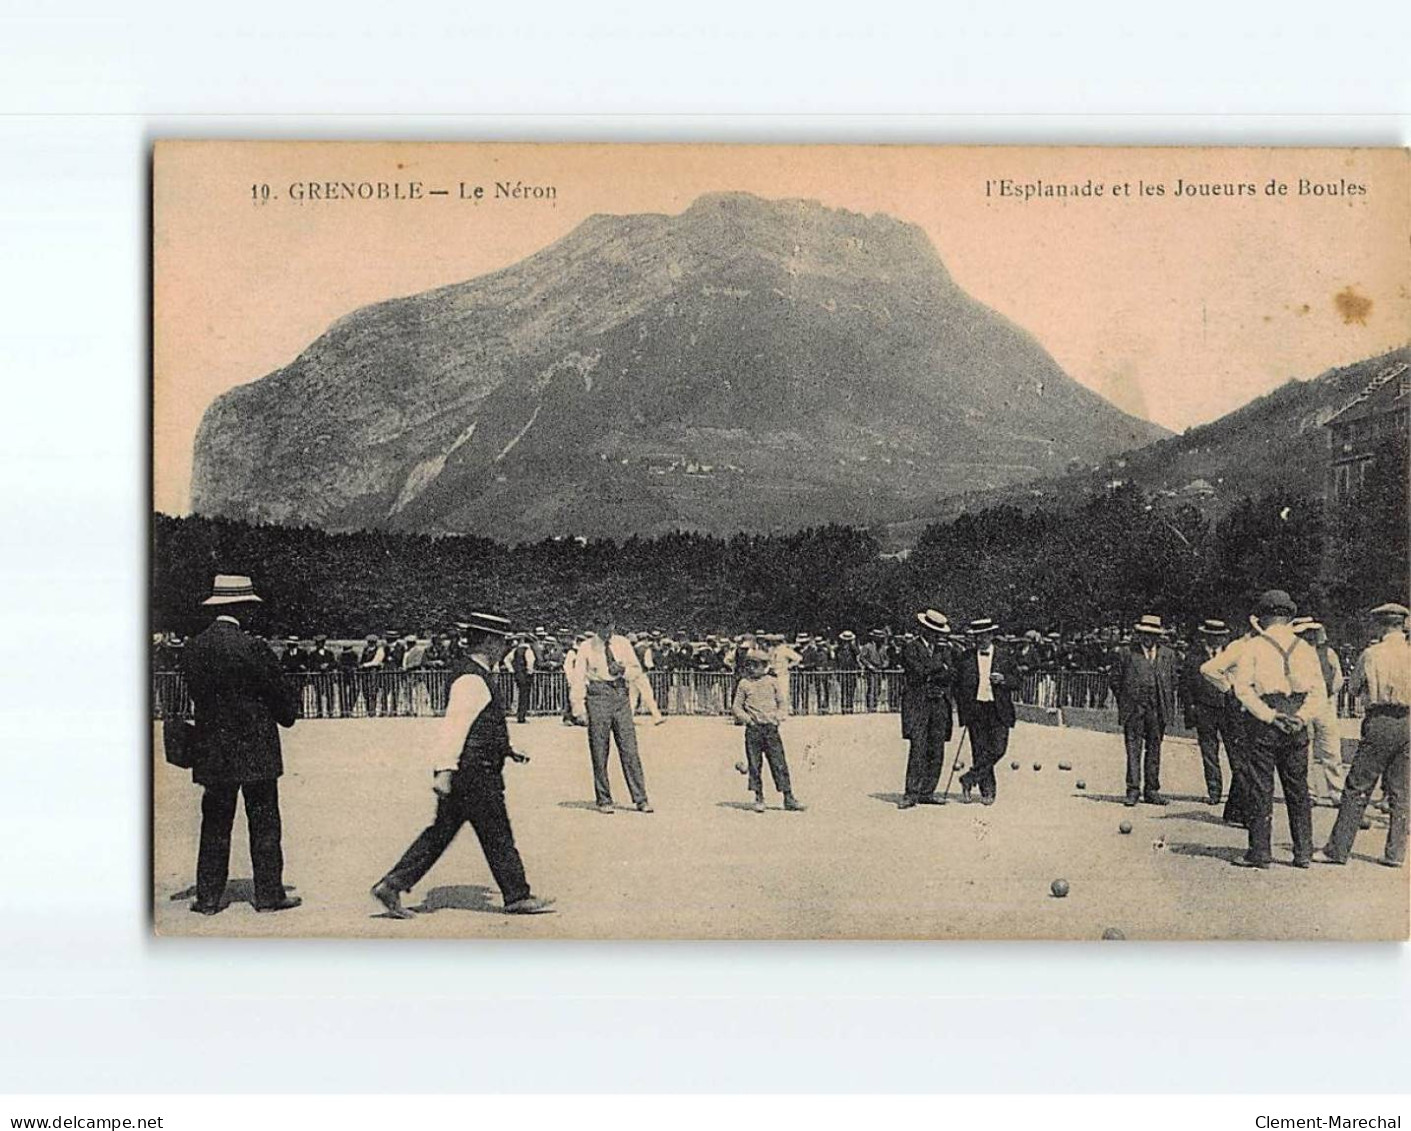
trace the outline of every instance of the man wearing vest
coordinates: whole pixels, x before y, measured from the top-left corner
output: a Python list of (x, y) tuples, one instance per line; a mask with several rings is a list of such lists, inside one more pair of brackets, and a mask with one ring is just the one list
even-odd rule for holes
[(1187, 729), (1195, 729), (1200, 750), (1209, 805), (1219, 805), (1223, 797), (1223, 779), (1220, 760), (1220, 750), (1222, 739), (1231, 769), (1231, 795), (1242, 789), (1237, 771), (1238, 741), (1236, 731), (1240, 723), (1239, 708), (1230, 693), (1216, 686), (1201, 676), (1201, 666), (1214, 659), (1229, 641), (1230, 631), (1224, 620), (1206, 619), (1198, 630), (1200, 640), (1188, 651), (1182, 671), (1183, 704)]
[(1386, 603), (1371, 611), (1381, 637), (1365, 650), (1357, 660), (1349, 686), (1350, 694), (1365, 698), (1365, 710), (1359, 746), (1345, 784), (1338, 816), (1326, 847), (1317, 854), (1320, 863), (1346, 864), (1373, 789), (1380, 778), (1389, 803), (1390, 815), (1386, 845), (1379, 864), (1399, 868), (1405, 864), (1408, 832), (1408, 746), (1411, 739), (1407, 718), (1411, 713), (1411, 647), (1405, 630), (1411, 610), (1399, 603)]
[(533, 897), (515, 842), (506, 806), (503, 770), (505, 760), (528, 761), (511, 748), (504, 706), (490, 673), (504, 657), (511, 621), (494, 613), (476, 612), (458, 626), (467, 633), (469, 654), (463, 672), (452, 685), (447, 710), (433, 754), (433, 790), (438, 799), (434, 822), (421, 833), (394, 867), (370, 889), (392, 919), (412, 919), (412, 912), (401, 904), (401, 896), (422, 879), (448, 848), (463, 825), (469, 823), (478, 838), (508, 914), (536, 914), (548, 911), (553, 901)]
[(1322, 670), (1327, 697), (1320, 712), (1311, 718), (1310, 792), (1315, 805), (1338, 808), (1345, 778), (1341, 750), (1341, 732), (1336, 709), (1337, 699), (1345, 684), (1341, 663), (1335, 651), (1329, 644), (1324, 626), (1311, 617), (1301, 616), (1294, 619), (1292, 625), (1296, 633), (1314, 647)]
[(1173, 718), (1178, 667), (1175, 655), (1163, 642), (1164, 630), (1160, 616), (1144, 615), (1137, 621), (1131, 646), (1119, 652), (1109, 683), (1118, 703), (1118, 722), (1123, 729), (1127, 760), (1125, 805), (1135, 806), (1140, 799), (1151, 805), (1166, 805), (1167, 801), (1160, 792), (1160, 771), (1162, 743), (1167, 724)]
[(586, 719), (593, 776), (596, 807), (601, 814), (614, 813), (608, 771), (610, 741), (615, 737), (623, 773), (632, 800), (638, 811), (646, 813), (654, 812), (648, 800), (638, 749), (629, 686), (645, 679), (629, 641), (617, 633), (612, 617), (599, 617), (593, 632), (580, 646), (577, 659), (570, 677), (570, 693), (575, 718)]
[(510, 656), (510, 665), (516, 690), (516, 722), (522, 724), (527, 722), (533, 683), (533, 676), (537, 663), (536, 651), (525, 636), (516, 637), (516, 642)]
[(972, 750), (972, 767), (961, 776), (962, 800), (969, 804), (974, 787), (979, 786), (982, 804), (991, 805), (996, 801), (997, 785), (994, 767), (1004, 757), (1016, 718), (1013, 696), (1020, 684), (1020, 674), (1016, 662), (1008, 652), (997, 647), (998, 626), (991, 618), (983, 617), (971, 621), (967, 630), (975, 646), (958, 663), (955, 679), (956, 708), (961, 724), (969, 730)]
[(1254, 611), (1256, 634), (1242, 645), (1230, 677), (1232, 690), (1250, 716), (1246, 726), (1248, 852), (1231, 862), (1240, 867), (1267, 869), (1272, 862), (1271, 835), (1275, 772), (1282, 785), (1293, 847), (1293, 865), (1307, 869), (1313, 856), (1310, 794), (1308, 786), (1309, 721), (1320, 709), (1326, 697), (1323, 676), (1314, 648), (1296, 634), (1290, 622), (1298, 610), (1287, 592), (1271, 589), (1260, 596)]

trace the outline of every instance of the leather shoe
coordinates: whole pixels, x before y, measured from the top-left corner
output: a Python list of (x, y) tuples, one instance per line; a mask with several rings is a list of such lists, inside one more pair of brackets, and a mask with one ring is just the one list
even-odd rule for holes
[(380, 881), (372, 887), (371, 894), (385, 909), (388, 915), (392, 918), (402, 920), (414, 918), (414, 913), (409, 909), (403, 906), (401, 902), (401, 893), (384, 879)]
[(1169, 805), (1169, 800), (1159, 793), (1150, 793), (1143, 796), (1143, 801), (1147, 804), (1155, 806), (1165, 806)]
[(1301, 869), (1307, 869), (1311, 868), (1311, 858), (1294, 858), (1291, 863), (1293, 867)]
[(1341, 866), (1345, 866), (1347, 861), (1338, 859), (1330, 855), (1325, 847), (1316, 850), (1313, 855), (1313, 860), (1321, 864), (1325, 864)]
[(1124, 800), (1124, 805), (1127, 807), (1135, 807), (1138, 802), (1138, 795), (1134, 794), (1127, 794)]
[(217, 914), (223, 910), (223, 905), (218, 903), (214, 904), (204, 903), (198, 900), (192, 903), (189, 907), (189, 911), (208, 916)]
[(897, 804), (898, 810), (904, 810), (917, 806), (917, 799), (909, 797), (903, 797)]
[(799, 802), (791, 796), (785, 796), (783, 808), (787, 811), (800, 812), (806, 811), (807, 807), (805, 804)]
[(636, 808), (638, 812), (649, 814), (654, 812), (652, 805), (646, 800), (637, 803)]
[(1252, 860), (1246, 856), (1239, 856), (1231, 861), (1232, 865), (1238, 867), (1247, 869), (1268, 870), (1271, 866), (1271, 862), (1267, 861), (1260, 861)]
[(299, 907), (302, 903), (301, 897), (285, 895), (280, 901), (271, 904), (257, 905), (254, 909), (260, 913), (277, 912)]
[(599, 813), (610, 815), (615, 811), (612, 802), (604, 802), (602, 803), (597, 803), (596, 808)]
[(944, 796), (938, 796), (933, 793), (918, 798), (918, 803), (925, 805), (944, 805), (948, 803)]
[(1378, 863), (1383, 866), (1391, 868), (1401, 868), (1405, 865), (1405, 860), (1390, 858), (1386, 856), (1378, 857)]
[(767, 810), (763, 799), (757, 797), (753, 802), (751, 807), (754, 813), (763, 813)]
[(550, 913), (555, 900), (529, 896), (505, 906), (504, 910), (506, 914), (529, 915)]
[(996, 799), (992, 796), (981, 796), (981, 803), (985, 806), (991, 806), (995, 804)]

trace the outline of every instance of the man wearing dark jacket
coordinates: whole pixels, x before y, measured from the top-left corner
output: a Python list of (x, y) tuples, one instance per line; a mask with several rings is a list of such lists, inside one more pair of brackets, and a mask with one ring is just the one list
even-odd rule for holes
[(220, 610), (211, 626), (193, 640), (186, 650), (184, 672), (195, 710), (197, 733), (193, 780), (204, 788), (197, 874), (197, 897), (190, 910), (210, 916), (222, 910), (228, 876), (231, 833), (238, 796), (243, 794), (249, 834), (256, 911), (280, 911), (300, 905), (301, 899), (287, 896), (283, 884), (282, 832), (277, 780), (283, 771), (279, 726), (292, 727), (297, 713), (297, 701), (282, 677), (279, 661), (269, 649), (244, 631), (238, 618), (260, 603), (248, 576), (218, 575), (205, 606)]
[(1111, 673), (1110, 684), (1118, 702), (1118, 721), (1123, 729), (1127, 760), (1125, 805), (1134, 807), (1140, 799), (1152, 805), (1166, 805), (1167, 801), (1160, 792), (1160, 766), (1162, 742), (1168, 722), (1174, 717), (1178, 664), (1175, 653), (1163, 643), (1164, 631), (1159, 615), (1143, 615), (1137, 623), (1131, 645), (1119, 653)]
[(906, 676), (901, 706), (902, 737), (910, 743), (903, 798), (897, 806), (903, 810), (919, 804), (941, 804), (945, 801), (934, 794), (943, 768), (945, 744), (952, 734), (952, 654), (948, 639), (950, 631), (948, 619), (936, 610), (928, 609), (917, 615), (924, 632), (907, 643), (901, 654), (901, 665)]
[(961, 724), (970, 731), (972, 750), (972, 767), (960, 777), (964, 801), (969, 803), (974, 788), (978, 785), (983, 805), (991, 805), (996, 801), (997, 785), (994, 768), (1007, 751), (1009, 733), (1017, 720), (1012, 696), (1021, 678), (1013, 655), (995, 647), (998, 627), (991, 618), (979, 618), (970, 623), (968, 631), (976, 647), (960, 660), (956, 675), (956, 705)]
[(1182, 698), (1186, 727), (1195, 730), (1201, 754), (1209, 805), (1219, 805), (1223, 796), (1223, 779), (1220, 761), (1220, 748), (1222, 740), (1231, 767), (1231, 797), (1239, 797), (1241, 789), (1238, 760), (1238, 729), (1240, 709), (1232, 694), (1216, 687), (1200, 674), (1201, 666), (1216, 656), (1229, 640), (1230, 630), (1223, 620), (1206, 619), (1198, 631), (1200, 640), (1189, 649), (1182, 668)]

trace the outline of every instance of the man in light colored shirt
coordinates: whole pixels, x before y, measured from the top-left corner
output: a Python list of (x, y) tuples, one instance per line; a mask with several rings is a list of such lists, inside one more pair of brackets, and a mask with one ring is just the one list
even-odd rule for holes
[(504, 654), (511, 621), (497, 614), (477, 611), (459, 625), (469, 635), (469, 657), (465, 670), (451, 686), (447, 712), (429, 754), (437, 806), (434, 821), (422, 832), (392, 869), (372, 887), (372, 893), (392, 919), (411, 919), (414, 914), (401, 904), (401, 895), (420, 881), (446, 851), (463, 825), (469, 823), (475, 831), (504, 902), (504, 911), (514, 914), (537, 914), (549, 910), (552, 901), (533, 897), (515, 843), (505, 803), (503, 769), (505, 760), (528, 761), (510, 747), (504, 707), (491, 675)]
[(1248, 852), (1232, 862), (1240, 867), (1267, 869), (1271, 863), (1271, 833), (1275, 772), (1282, 783), (1293, 846), (1293, 864), (1301, 869), (1310, 866), (1313, 852), (1308, 767), (1310, 722), (1327, 699), (1323, 675), (1315, 649), (1299, 637), (1290, 624), (1298, 609), (1286, 591), (1270, 590), (1261, 595), (1254, 611), (1256, 634), (1243, 643), (1229, 678), (1230, 687), (1248, 715), (1246, 755), (1249, 801), (1247, 809), (1249, 840)]
[(1336, 701), (1345, 683), (1340, 661), (1335, 650), (1329, 644), (1324, 626), (1309, 616), (1294, 619), (1293, 629), (1314, 648), (1323, 674), (1326, 696), (1318, 713), (1311, 717), (1310, 776), (1310, 791), (1315, 805), (1337, 808), (1340, 801), (1345, 775), (1341, 753), (1341, 730), (1337, 716)]
[(570, 694), (575, 718), (586, 719), (597, 809), (606, 815), (614, 812), (608, 770), (610, 742), (615, 739), (624, 776), (633, 802), (638, 812), (652, 813), (646, 790), (633, 719), (631, 687), (647, 682), (634, 650), (627, 638), (617, 633), (612, 617), (598, 617), (592, 634), (580, 644), (570, 679)]
[(1380, 778), (1391, 810), (1387, 839), (1381, 863), (1392, 868), (1405, 865), (1408, 824), (1408, 746), (1411, 739), (1407, 716), (1411, 715), (1411, 647), (1405, 631), (1411, 611), (1400, 603), (1387, 603), (1371, 611), (1380, 637), (1359, 656), (1350, 685), (1351, 694), (1364, 697), (1365, 709), (1360, 743), (1347, 777), (1338, 816), (1327, 846), (1317, 855), (1321, 863), (1346, 864), (1373, 789)]

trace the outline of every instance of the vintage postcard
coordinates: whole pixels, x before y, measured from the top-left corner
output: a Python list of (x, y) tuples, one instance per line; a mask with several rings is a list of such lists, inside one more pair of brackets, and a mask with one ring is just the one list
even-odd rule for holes
[(651, 939), (1404, 940), (1408, 935), (1408, 440), (1411, 436), (1411, 168), (1406, 150), (207, 142), (159, 141), (153, 159), (152, 895), (159, 935)]

